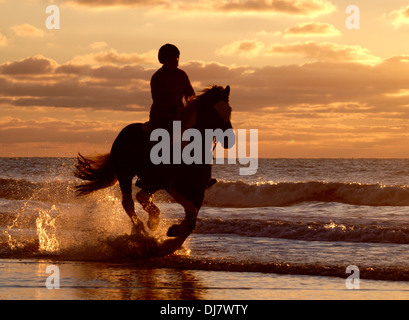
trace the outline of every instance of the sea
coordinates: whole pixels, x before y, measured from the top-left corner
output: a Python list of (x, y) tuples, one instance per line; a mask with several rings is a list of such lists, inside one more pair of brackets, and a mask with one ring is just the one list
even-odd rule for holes
[[(118, 184), (85, 197), (77, 197), (73, 187), (81, 182), (73, 174), (76, 158), (0, 158), (0, 299), (128, 300), (203, 300), (360, 299), (409, 299), (409, 159), (258, 159), (258, 170), (254, 175), (240, 176), (240, 164), (214, 164), (212, 176), (219, 181), (207, 191), (195, 230), (178, 250), (167, 256), (152, 256), (131, 249), (132, 225), (121, 204), (121, 195)], [(154, 201), (161, 210), (160, 228), (151, 237), (164, 240), (168, 227), (184, 218), (183, 208), (165, 192), (161, 191), (154, 195)], [(136, 212), (145, 222), (148, 216), (137, 203)]]

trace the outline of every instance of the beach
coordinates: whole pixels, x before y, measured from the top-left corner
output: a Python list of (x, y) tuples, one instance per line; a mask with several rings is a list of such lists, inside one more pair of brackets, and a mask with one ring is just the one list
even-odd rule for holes
[[(1, 260), (0, 265), (1, 274), (0, 283), (0, 299), (27, 300), (284, 300), (367, 300), (375, 299), (386, 300), (407, 299), (409, 292), (409, 286), (408, 282), (361, 280), (359, 290), (348, 290), (345, 285), (345, 279), (332, 277), (285, 275), (262, 273), (215, 271), (173, 269), (161, 268), (142, 268), (137, 266), (111, 263), (54, 261), (40, 260)], [(59, 267), (61, 276), (59, 289), (47, 289), (46, 282), (50, 274), (46, 273), (46, 268), (51, 264)]]
[[(407, 213), (409, 202), (409, 160), (397, 159), (261, 159), (258, 174), (254, 176), (240, 176), (236, 166), (216, 165), (213, 169), (213, 175), (219, 182), (207, 191), (195, 231), (174, 254), (164, 257), (148, 257), (130, 245), (132, 225), (121, 206), (120, 193), (117, 185), (84, 198), (76, 198), (72, 187), (79, 182), (72, 175), (74, 158), (1, 158), (0, 181), (0, 299), (57, 300), (342, 300), (382, 299), (407, 299), (409, 291), (409, 219)], [(184, 216), (181, 207), (172, 201), (166, 193), (159, 192), (154, 198), (162, 213), (160, 228), (152, 236), (165, 239), (166, 229)], [(140, 207), (136, 210), (145, 222), (146, 217)], [(356, 266), (358, 273), (346, 271), (350, 266)], [(358, 282), (347, 280), (358, 275)]]

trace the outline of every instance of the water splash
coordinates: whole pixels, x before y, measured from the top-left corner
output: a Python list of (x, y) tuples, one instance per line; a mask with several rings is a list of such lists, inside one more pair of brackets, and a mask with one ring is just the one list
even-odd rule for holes
[(12, 250), (24, 249), (26, 245), (21, 239), (22, 229), (22, 223), (24, 214), (28, 209), (29, 203), (27, 200), (23, 205), (21, 209), (17, 213), (11, 224), (8, 225), (3, 232), (3, 234), (7, 237), (7, 241), (8, 247)]
[(58, 253), (60, 249), (59, 243), (57, 239), (56, 232), (56, 218), (58, 215), (58, 211), (55, 205), (53, 205), (50, 210), (39, 210), (39, 215), (36, 221), (37, 232), (39, 243), (39, 252), (44, 253)]

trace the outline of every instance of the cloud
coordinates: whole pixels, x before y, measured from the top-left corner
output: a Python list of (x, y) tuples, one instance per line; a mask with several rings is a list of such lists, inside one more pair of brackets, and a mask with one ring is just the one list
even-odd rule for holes
[(19, 25), (15, 25), (9, 28), (15, 33), (16, 36), (23, 37), (42, 37), (46, 34), (45, 33), (43, 30), (36, 28), (36, 27), (29, 24), (23, 24)]
[(369, 64), (357, 62), (349, 62), (333, 60), (312, 62), (301, 65), (268, 66), (260, 68), (191, 62), (183, 66), (184, 70), (189, 74), (190, 78), (198, 82), (199, 88), (214, 83), (221, 85), (230, 85), (232, 89), (231, 98), (231, 104), (235, 111), (257, 113), (279, 114), (287, 119), (323, 117), (329, 117), (335, 114), (354, 117), (360, 115), (394, 119), (409, 119), (409, 102), (407, 93), (409, 89), (409, 56), (399, 56), (388, 59), (382, 60), (375, 64)]
[(91, 142), (96, 144), (100, 144), (106, 142), (107, 137), (113, 137), (117, 129), (107, 128), (106, 124), (96, 121), (77, 121), (60, 120), (51, 118), (39, 120), (22, 120), (18, 118), (0, 120), (0, 131), (2, 134), (0, 137), (0, 143), (35, 143), (47, 141), (48, 142), (70, 143)]
[(8, 44), (8, 40), (4, 35), (0, 33), (0, 47), (2, 46), (6, 46)]
[(114, 7), (123, 6), (130, 7), (145, 6), (160, 5), (165, 3), (168, 1), (162, 0), (107, 0), (64, 0), (65, 3), (72, 4), (81, 6), (96, 7)]
[(409, 23), (409, 4), (408, 6), (404, 6), (387, 14), (384, 14), (383, 17), (384, 18), (391, 20), (392, 24), (397, 28), (403, 25), (408, 25)]
[(265, 47), (264, 43), (258, 40), (240, 40), (226, 45), (217, 50), (216, 53), (222, 55), (237, 55), (248, 58), (252, 58), (259, 55), (263, 51)]
[[(398, 107), (400, 112), (406, 111), (409, 76), (409, 56), (399, 56), (383, 60), (373, 64), (345, 60), (347, 53), (341, 52), (337, 57), (300, 65), (272, 66), (257, 68), (246, 66), (229, 66), (218, 63), (208, 63), (197, 61), (189, 61), (180, 67), (188, 73), (192, 82), (196, 83), (196, 91), (211, 84), (232, 85), (232, 99), (235, 103), (237, 110), (250, 110), (261, 111), (265, 108), (281, 106), (293, 106), (301, 104), (321, 105), (328, 104), (333, 108), (336, 103), (356, 103), (368, 109), (388, 111), (387, 107)], [(87, 108), (98, 110), (148, 111), (151, 101), (149, 81), (155, 70), (135, 64), (76, 65), (71, 63), (58, 64), (54, 60), (40, 56), (0, 64), (0, 102), (14, 106), (68, 108), (78, 109)], [(280, 48), (283, 52), (293, 54), (306, 49), (293, 46), (285, 49)], [(334, 54), (335, 50), (330, 50), (327, 54)]]
[(0, 151), (0, 156), (55, 156), (74, 157), (80, 151), (105, 153), (108, 150), (110, 145), (115, 138), (119, 131), (126, 123), (118, 122), (116, 128), (105, 121), (74, 120), (74, 121), (51, 118), (47, 118), (36, 120), (25, 120), (18, 118), (0, 118), (0, 143), (2, 147)]
[(308, 41), (309, 42), (300, 42), (285, 44), (279, 44), (273, 45), (267, 49), (267, 54), (288, 55), (298, 55), (309, 59), (331, 61), (373, 63), (379, 62), (380, 58), (370, 54), (369, 50), (357, 45), (343, 45), (327, 42), (320, 43)]
[(108, 46), (108, 44), (107, 43), (103, 41), (98, 41), (100, 42), (94, 42), (89, 45), (89, 49), (90, 48), (94, 50), (99, 50), (104, 48)]
[(54, 69), (57, 64), (55, 61), (46, 58), (40, 55), (30, 57), (20, 60), (12, 62), (7, 62), (1, 65), (0, 66), (0, 73), (8, 75), (34, 74), (38, 75), (43, 74), (48, 74)]
[(240, 56), (250, 58), (254, 58), (258, 56), (271, 56), (278, 55), (299, 56), (312, 61), (332, 61), (349, 62), (374, 63), (379, 62), (380, 58), (373, 55), (369, 52), (369, 50), (358, 45), (345, 45), (329, 42), (316, 42), (312, 41), (278, 44), (268, 44), (256, 39), (251, 40), (239, 40), (226, 45), (216, 50), (216, 53), (220, 55), (233, 56), (239, 55)]
[(329, 1), (321, 0), (268, 0), (259, 1), (253, 0), (248, 0), (246, 1), (215, 1), (214, 7), (220, 11), (235, 12), (272, 12), (304, 16), (325, 14), (332, 12), (335, 8)]
[(114, 49), (109, 50), (103, 51), (81, 55), (75, 56), (69, 63), (76, 64), (91, 64), (89, 65), (99, 64), (99, 65), (108, 63), (117, 64), (157, 64), (157, 50), (151, 50), (147, 52), (141, 54), (137, 53), (119, 53)]
[(338, 36), (342, 33), (332, 25), (327, 23), (315, 22), (308, 22), (304, 23), (301, 23), (289, 28), (284, 31), (284, 37), (317, 37), (323, 36), (321, 37)]
[(155, 10), (188, 11), (196, 11), (200, 12), (205, 11), (212, 13), (274, 13), (301, 16), (310, 16), (312, 17), (333, 12), (336, 8), (329, 0), (205, 0), (179, 0), (175, 1), (167, 0), (80, 0), (66, 0), (67, 3), (83, 6), (95, 7), (129, 6), (131, 7), (142, 6), (154, 8)]
[(86, 108), (105, 110), (148, 110), (150, 101), (149, 86), (149, 75), (142, 67), (129, 65), (123, 66), (106, 65), (97, 67), (93, 67), (89, 65), (74, 65), (69, 63), (61, 65), (50, 59), (40, 56), (35, 56), (16, 61), (0, 64), (0, 98), (6, 99), (2, 103), (23, 107), (40, 107), (71, 108), (75, 109)]
[[(288, 148), (289, 140), (295, 140), (291, 147), (298, 147), (299, 155), (360, 155), (353, 149), (362, 151), (366, 143), (370, 146), (372, 154), (384, 143), (407, 136), (409, 113), (409, 56), (397, 56), (372, 64), (337, 60), (325, 60), (296, 65), (282, 65), (259, 67), (225, 65), (213, 62), (191, 61), (181, 65), (194, 83), (197, 92), (209, 84), (230, 85), (232, 89), (230, 99), (233, 110), (233, 123), (235, 128), (258, 128), (260, 132), (260, 142), (265, 151), (275, 145), (276, 156), (292, 156)], [(38, 155), (45, 154), (45, 149), (74, 154), (79, 150), (89, 150), (93, 143), (103, 152), (108, 149), (119, 129), (128, 122), (136, 122), (142, 118), (146, 120), (151, 102), (149, 80), (155, 70), (141, 65), (127, 64), (76, 65), (68, 62), (60, 64), (44, 56), (36, 56), (0, 64), (0, 140), (3, 150), (14, 150), (23, 156), (28, 147), (39, 147)], [(99, 117), (98, 121), (87, 121), (86, 112), (92, 113), (92, 118)], [(89, 146), (78, 147), (85, 141)], [(113, 118), (114, 113), (119, 120)]]

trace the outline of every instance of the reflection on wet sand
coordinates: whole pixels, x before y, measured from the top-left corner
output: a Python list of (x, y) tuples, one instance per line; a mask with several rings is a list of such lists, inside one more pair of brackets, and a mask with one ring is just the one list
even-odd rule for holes
[[(65, 299), (84, 299), (137, 300), (189, 300), (204, 299), (201, 281), (194, 275), (194, 271), (187, 270), (167, 269), (147, 269), (132, 265), (124, 264), (88, 263), (84, 264), (80, 262), (66, 262), (60, 265), (61, 285), (61, 290), (49, 290), (50, 298), (53, 293), (57, 294)], [(40, 299), (48, 298), (42, 293)], [(44, 274), (45, 264), (44, 270), (37, 269)]]
[[(399, 282), (377, 281), (361, 279), (361, 290), (346, 290), (345, 285), (345, 279), (336, 277), (321, 277), (271, 274), (271, 273), (210, 271), (200, 270), (183, 270), (172, 268), (151, 268), (129, 263), (108, 263), (79, 261), (75, 262), (46, 260), (10, 260), (0, 259), (0, 300), (10, 299), (45, 300), (57, 299), (72, 300), (210, 300), (230, 299), (234, 300), (251, 299), (261, 300), (284, 299), (406, 299), (409, 288), (407, 282)], [(60, 289), (46, 289), (46, 282), (48, 275), (45, 270), (51, 263), (59, 268), (60, 280)]]

